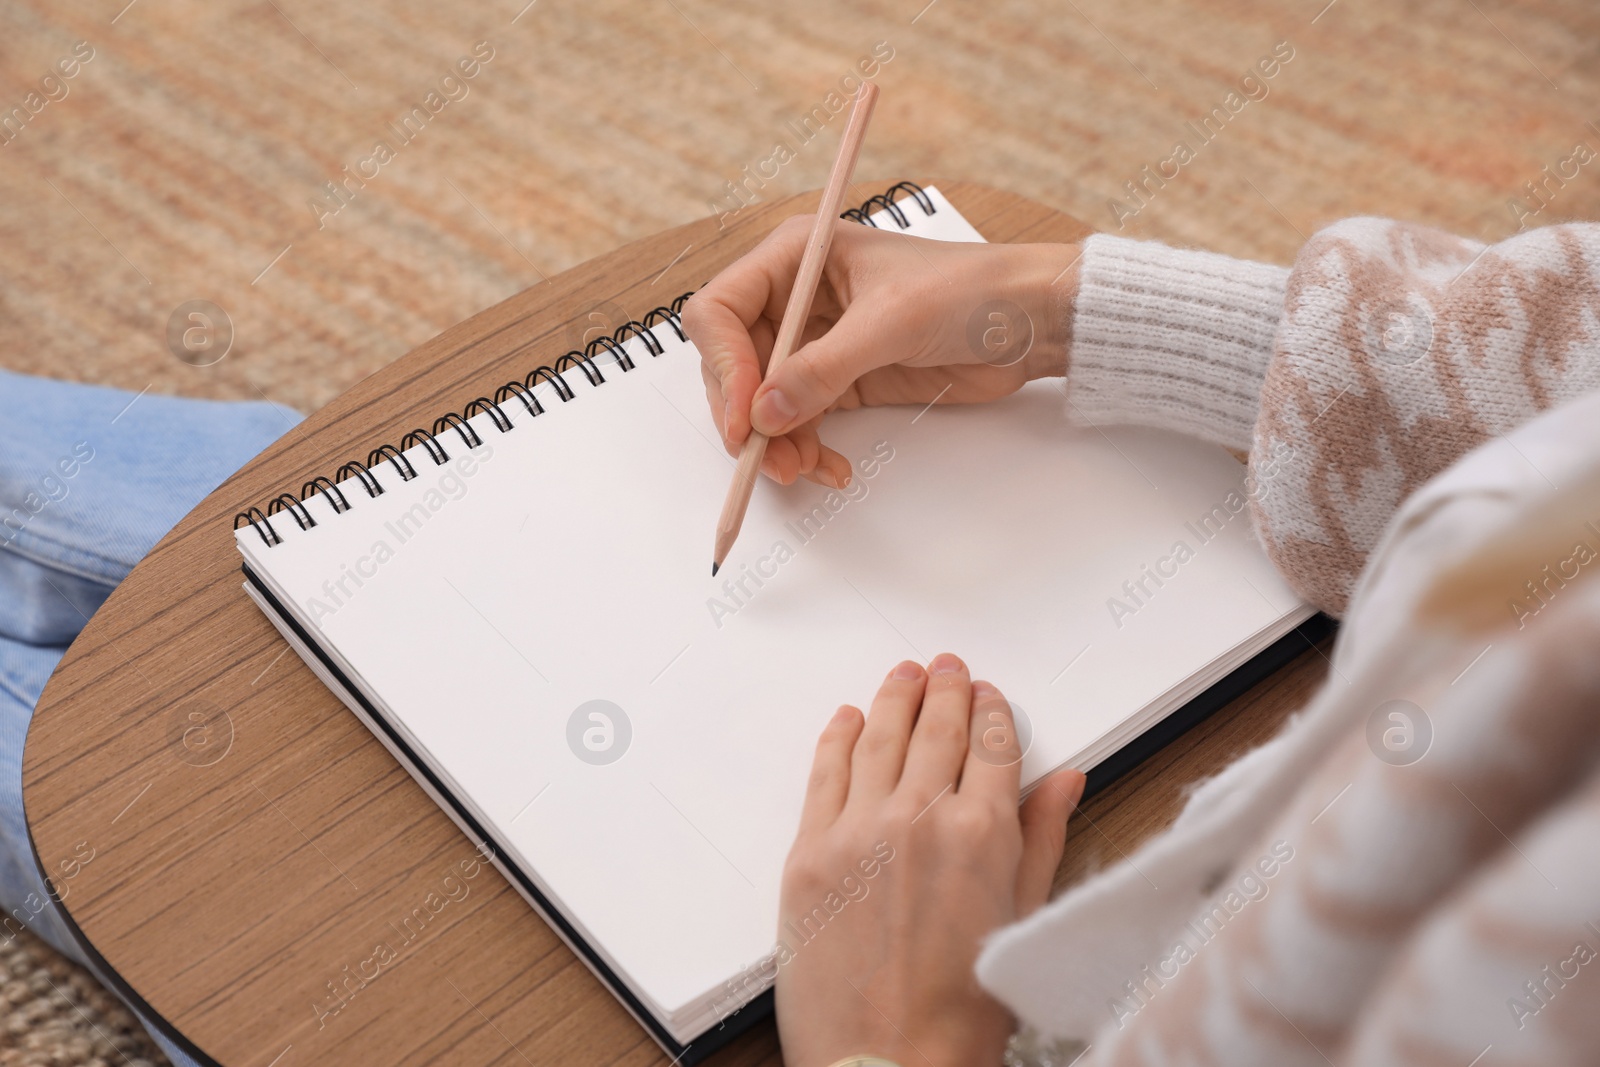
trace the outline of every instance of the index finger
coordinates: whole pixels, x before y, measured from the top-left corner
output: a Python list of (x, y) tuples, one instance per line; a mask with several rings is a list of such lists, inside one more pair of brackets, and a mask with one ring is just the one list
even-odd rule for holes
[(727, 442), (740, 445), (750, 432), (750, 406), (755, 389), (761, 384), (763, 357), (757, 350), (751, 331), (762, 316), (776, 322), (782, 315), (799, 268), (810, 227), (808, 216), (788, 219), (765, 238), (761, 244), (721, 272), (686, 303), (682, 315), (683, 329), (700, 353), (704, 367), (719, 382), (726, 409), (721, 414)]
[(1006, 803), (1008, 810), (1016, 808), (1020, 787), (1021, 765), (1024, 753), (1010, 704), (995, 686), (985, 681), (975, 681), (972, 685), (972, 713), (969, 725), (969, 742), (959, 787), (960, 794), (980, 795)]

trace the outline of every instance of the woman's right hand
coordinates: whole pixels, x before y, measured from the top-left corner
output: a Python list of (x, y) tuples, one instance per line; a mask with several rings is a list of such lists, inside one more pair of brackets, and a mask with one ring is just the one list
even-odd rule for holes
[(700, 351), (710, 409), (730, 453), (736, 454), (753, 428), (771, 437), (762, 472), (786, 485), (801, 477), (839, 489), (850, 481), (850, 461), (822, 445), (817, 428), (827, 412), (867, 405), (981, 402), (1007, 395), (1031, 379), (1064, 373), (1078, 247), (1070, 245), (1010, 245), (935, 241), (838, 221), (820, 284), (797, 349), (763, 382), (763, 375), (812, 225), (812, 215), (787, 219), (756, 248), (723, 271), (684, 305), (683, 328)]

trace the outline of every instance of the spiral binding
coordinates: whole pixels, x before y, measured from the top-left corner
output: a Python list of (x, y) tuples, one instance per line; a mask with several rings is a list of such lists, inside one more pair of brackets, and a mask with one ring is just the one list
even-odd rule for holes
[(877, 224), (870, 218), (870, 211), (876, 206), (885, 210), (900, 230), (909, 229), (910, 222), (895, 200), (896, 193), (903, 192), (908, 194), (923, 211), (924, 216), (932, 216), (936, 210), (931, 199), (922, 188), (914, 183), (907, 181), (892, 186), (883, 194), (869, 198), (858, 207), (844, 211), (840, 217), (877, 228)]
[[(691, 290), (648, 312), (640, 320), (629, 320), (608, 336), (598, 337), (580, 350), (569, 351), (550, 364), (537, 367), (524, 378), (505, 383), (491, 397), (481, 396), (467, 403), (460, 414), (449, 412), (435, 421), (431, 430), (420, 427), (404, 435), (399, 445), (384, 444), (370, 452), (365, 463), (353, 459), (341, 466), (331, 479), (321, 475), (303, 484), (300, 494), (284, 493), (268, 503), (265, 511), (255, 506), (234, 516), (234, 530), (249, 522), (269, 549), (283, 541), (271, 522), (272, 516), (285, 511), (304, 531), (319, 524), (305, 504), (315, 492), (324, 494), (336, 515), (348, 511), (351, 506), (342, 485), (353, 478), (373, 498), (386, 491), (371, 470), (387, 460), (404, 482), (419, 476), (404, 453), (420, 444), (436, 466), (449, 462), (453, 438), (469, 450), (482, 445), (481, 436), (468, 420), (486, 411), (499, 433), (509, 432), (514, 425), (502, 406), (511, 401), (520, 402), (530, 416), (541, 416), (546, 410), (532, 390), (541, 381), (551, 386), (563, 404), (576, 398), (576, 390), (563, 374), (578, 369), (592, 388), (606, 383), (599, 359), (606, 356), (623, 374), (636, 368), (623, 344), (631, 337), (639, 338), (653, 358), (665, 351), (654, 329), (663, 324), (670, 326), (681, 342), (688, 340), (681, 326), (682, 307), (695, 293)], [(923, 188), (907, 180), (841, 214), (841, 218), (876, 227), (869, 213), (881, 207), (901, 231), (909, 228), (910, 222), (897, 198), (898, 193), (914, 201), (926, 217), (936, 213), (937, 209)]]

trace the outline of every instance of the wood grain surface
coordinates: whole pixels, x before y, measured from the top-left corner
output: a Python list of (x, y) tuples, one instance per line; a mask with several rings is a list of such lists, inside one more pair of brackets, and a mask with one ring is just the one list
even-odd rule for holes
[[(599, 319), (614, 326), (702, 283), (787, 216), (816, 203), (809, 194), (753, 210), (725, 229), (713, 217), (645, 239), (542, 283), (461, 323), (333, 401), (219, 488), (164, 539), (95, 615), (50, 682), (36, 711), (25, 754), (24, 797), (38, 853), (78, 927), (126, 984), (209, 1056), (230, 1067), (332, 1063), (656, 1062), (664, 1058), (602, 986), (492, 868), (463, 877), (474, 847), (287, 647), (244, 595), (231, 532), (234, 513), (289, 490), (554, 358)], [(1320, 677), (1321, 658), (1312, 652), (1089, 804), (1073, 831), (1063, 881), (1116, 858), (1172, 817), (1184, 786), (1269, 733)], [(1088, 232), (1082, 224), (1024, 198), (968, 183), (938, 184), (991, 241), (1073, 241)], [(714, 1063), (778, 1062), (770, 1024), (743, 1038)], [(328, 990), (366, 969), (379, 942), (398, 947), (395, 958), (344, 1002)], [(92, 864), (69, 865), (81, 842), (95, 851)], [(889, 183), (857, 182), (862, 197)]]

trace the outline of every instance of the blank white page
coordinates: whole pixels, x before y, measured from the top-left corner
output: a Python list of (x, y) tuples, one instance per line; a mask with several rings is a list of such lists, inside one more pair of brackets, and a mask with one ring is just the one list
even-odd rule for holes
[[(733, 469), (708, 415), (695, 351), (662, 326), (663, 356), (629, 344), (639, 368), (626, 374), (604, 361), (605, 384), (593, 387), (570, 371), (578, 397), (533, 418), (507, 403), (516, 426), (504, 434), (475, 418), (486, 445), (468, 452), (454, 431), (441, 436), (452, 465), (436, 468), (420, 448), (408, 453), (422, 476), (403, 484), (386, 463), (377, 470), (389, 491), (371, 500), (352, 479), (342, 485), (352, 509), (337, 516), (320, 496), (309, 505), (319, 525), (303, 532), (286, 514), (273, 517), (284, 543), (267, 549), (250, 526), (237, 540), (254, 570), (314, 626), (360, 687), (386, 709), (593, 943), (652, 1005), (670, 1013), (706, 995), (773, 947), (781, 866), (793, 835), (815, 737), (839, 703), (865, 704), (897, 661), (954, 651), (1026, 712), (1035, 730), (1025, 780), (1071, 761), (1086, 767), (1122, 745), (1146, 708), (1166, 706), (1239, 650), (1308, 613), (1271, 567), (1249, 530), (1240, 465), (1222, 450), (1154, 431), (1074, 428), (1058, 385), (1036, 382), (1009, 399), (982, 406), (901, 407), (836, 414), (826, 422), (827, 441), (860, 466), (850, 491), (762, 483), (722, 577), (708, 576), (714, 524)], [(567, 745), (568, 718), (582, 703), (613, 701), (632, 723), (628, 751), (609, 766), (582, 762)], [(1109, 600), (1142, 580), (1146, 592), (1131, 612), (1112, 612)]]

